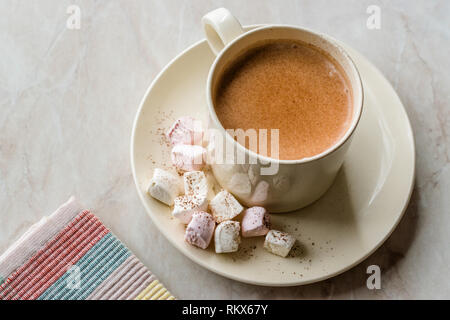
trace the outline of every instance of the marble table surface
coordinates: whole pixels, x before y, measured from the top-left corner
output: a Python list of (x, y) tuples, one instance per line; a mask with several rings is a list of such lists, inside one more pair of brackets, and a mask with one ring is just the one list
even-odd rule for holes
[[(115, 1), (73, 0), (1, 0), (0, 5), (0, 173), (0, 253), (4, 251), (33, 223), (56, 208), (73, 194), (104, 221), (179, 299), (193, 299), (290, 299), (312, 298), (357, 299), (450, 298), (450, 283), (448, 276), (450, 261), (450, 89), (450, 18), (450, 1), (297, 1), (230, 1), (132, 0)], [(201, 15), (219, 6), (228, 7), (244, 24), (273, 23), (297, 24), (327, 33), (349, 44), (367, 56), (385, 75), (397, 91), (411, 120), (416, 142), (416, 181), (410, 204), (402, 221), (387, 242), (363, 263), (339, 276), (316, 284), (286, 288), (257, 287), (232, 281), (205, 270), (178, 252), (155, 227), (138, 199), (131, 172), (129, 156), (131, 128), (139, 102), (153, 78), (180, 51), (203, 37), (200, 22)], [(369, 290), (366, 286), (366, 267), (373, 264), (381, 266), (381, 290)], [(67, 28), (68, 7), (74, 4), (80, 9), (80, 29)], [(380, 8), (380, 29), (369, 29), (367, 8), (372, 4)]]

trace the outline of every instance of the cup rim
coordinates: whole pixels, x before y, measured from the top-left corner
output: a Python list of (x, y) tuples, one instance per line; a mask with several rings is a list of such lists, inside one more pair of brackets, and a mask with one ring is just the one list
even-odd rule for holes
[[(295, 164), (306, 164), (323, 158), (333, 153), (343, 146), (348, 139), (352, 136), (360, 120), (362, 113), (364, 98), (364, 91), (360, 74), (353, 60), (350, 56), (339, 44), (336, 39), (323, 33), (314, 31), (310, 29), (286, 24), (257, 25), (256, 28), (245, 32), (229, 43), (216, 57), (209, 71), (207, 80), (206, 93), (207, 103), (209, 114), (217, 127), (224, 132), (225, 137), (243, 151), (248, 153), (252, 157), (262, 160), (262, 163)], [(251, 34), (264, 30), (276, 28), (294, 29), (306, 32), (318, 37), (336, 47), (339, 51), (349, 62), (350, 67), (355, 76), (357, 89), (352, 87), (352, 90), (360, 92), (360, 98), (355, 103), (353, 107), (357, 107), (356, 113), (353, 116), (352, 122), (342, 137), (334, 144), (322, 152), (313, 156), (300, 159), (278, 159), (262, 155), (246, 148), (232, 138), (227, 132), (218, 118), (214, 106), (212, 95), (212, 79), (218, 63), (222, 58), (229, 48)]]

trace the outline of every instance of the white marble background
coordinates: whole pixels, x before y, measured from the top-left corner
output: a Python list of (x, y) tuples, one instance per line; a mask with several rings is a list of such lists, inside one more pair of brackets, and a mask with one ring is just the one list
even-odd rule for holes
[[(190, 299), (345, 298), (450, 298), (449, 266), (450, 262), (450, 196), (450, 89), (450, 1), (259, 1), (218, 1), (146, 0), (140, 1), (0, 0), (0, 253), (13, 243), (31, 224), (52, 211), (73, 194), (103, 220), (171, 290), (179, 298)], [(404, 103), (415, 133), (417, 152), (417, 179), (411, 203), (401, 223), (391, 237), (375, 254), (355, 268), (335, 278), (312, 285), (289, 288), (256, 287), (229, 280), (205, 270), (186, 258), (168, 243), (151, 222), (138, 198), (130, 170), (129, 151), (131, 127), (140, 100), (151, 81), (170, 59), (190, 44), (203, 37), (199, 20), (203, 14), (219, 6), (226, 6), (245, 24), (274, 22), (303, 25), (329, 34), (350, 44), (367, 56), (390, 80)], [(382, 269), (382, 290), (371, 291), (366, 288), (366, 266), (377, 263)], [(367, 6), (375, 4), (381, 7), (381, 30), (366, 29)], [(81, 9), (81, 30), (66, 29), (67, 7), (76, 3)]]

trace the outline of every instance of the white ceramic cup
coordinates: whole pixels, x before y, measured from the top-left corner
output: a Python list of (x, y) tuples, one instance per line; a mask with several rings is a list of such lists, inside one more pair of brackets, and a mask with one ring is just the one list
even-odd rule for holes
[[(220, 185), (232, 193), (246, 206), (263, 206), (271, 212), (286, 212), (295, 210), (308, 205), (320, 198), (332, 184), (343, 163), (345, 155), (349, 147), (353, 134), (361, 116), (363, 104), (363, 89), (361, 80), (356, 67), (347, 53), (338, 45), (336, 41), (328, 36), (295, 26), (285, 25), (269, 25), (255, 28), (245, 33), (239, 22), (227, 9), (219, 8), (207, 14), (202, 18), (202, 22), (208, 42), (212, 50), (217, 56), (210, 70), (207, 81), (206, 94), (209, 113), (209, 128), (219, 133), (224, 142), (221, 146), (226, 145), (233, 145), (235, 149), (234, 153), (240, 153), (245, 155), (246, 163), (212, 160), (211, 166), (214, 174)], [(353, 102), (353, 113), (351, 122), (345, 134), (333, 145), (322, 153), (310, 157), (297, 160), (280, 160), (263, 156), (248, 149), (236, 142), (232, 136), (225, 131), (216, 114), (213, 101), (213, 95), (225, 70), (248, 49), (259, 42), (283, 39), (299, 41), (315, 46), (332, 56), (340, 65), (346, 74), (351, 86)], [(218, 148), (211, 143), (213, 151)]]

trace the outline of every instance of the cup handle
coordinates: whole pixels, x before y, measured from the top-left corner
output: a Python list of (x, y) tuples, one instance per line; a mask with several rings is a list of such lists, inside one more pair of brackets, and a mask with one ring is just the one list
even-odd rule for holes
[(202, 21), (203, 28), (209, 45), (215, 55), (218, 55), (223, 48), (232, 41), (239, 36), (244, 33), (241, 25), (237, 19), (232, 15), (230, 11), (224, 8), (219, 8), (212, 11), (203, 16)]

